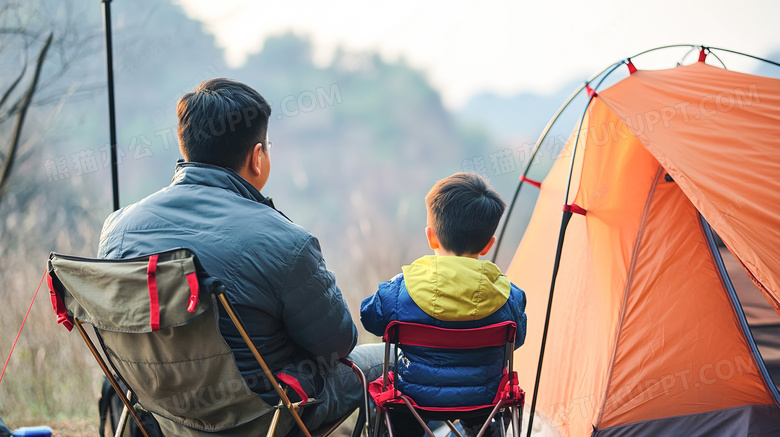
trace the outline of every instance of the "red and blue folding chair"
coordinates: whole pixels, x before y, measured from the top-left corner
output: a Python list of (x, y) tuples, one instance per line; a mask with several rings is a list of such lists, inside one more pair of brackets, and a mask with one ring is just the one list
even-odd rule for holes
[[(513, 353), (517, 324), (509, 321), (478, 328), (464, 329), (449, 329), (413, 323), (394, 321), (387, 326), (384, 334), (385, 352), (383, 376), (369, 384), (369, 394), (378, 408), (373, 429), (377, 437), (384, 422), (389, 436), (393, 436), (390, 411), (398, 409), (408, 409), (430, 437), (434, 437), (434, 432), (426, 425), (426, 420), (445, 420), (452, 432), (459, 437), (463, 437), (453, 423), (454, 420), (488, 415), (477, 436), (481, 437), (485, 433), (492, 421), (499, 413), (511, 415), (514, 434), (518, 435), (522, 425), (521, 420), (525, 394), (518, 384), (517, 374), (513, 369)], [(429, 348), (466, 350), (490, 347), (505, 346), (505, 365), (503, 375), (493, 402), (487, 405), (448, 407), (432, 407), (420, 406), (410, 397), (400, 392), (394, 381), (396, 375), (390, 371), (391, 345), (397, 347), (406, 345)], [(398, 354), (393, 354), (394, 364), (393, 368), (397, 368)], [(505, 431), (501, 425), (502, 436)]]

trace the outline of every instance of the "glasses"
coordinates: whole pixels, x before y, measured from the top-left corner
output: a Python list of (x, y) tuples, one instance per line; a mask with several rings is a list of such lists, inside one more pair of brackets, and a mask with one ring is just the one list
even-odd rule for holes
[(269, 152), (270, 152), (271, 148), (272, 148), (273, 142), (269, 140), (269, 141), (266, 142), (266, 151)]

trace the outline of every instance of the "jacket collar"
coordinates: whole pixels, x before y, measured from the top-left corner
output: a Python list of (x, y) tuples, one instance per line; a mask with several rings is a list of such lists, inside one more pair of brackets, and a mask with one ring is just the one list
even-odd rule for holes
[[(235, 171), (229, 168), (198, 162), (185, 162), (180, 159), (177, 163), (171, 185), (195, 185), (208, 186), (220, 188), (233, 192), (245, 198), (252, 200), (270, 207), (275, 210), (272, 199), (261, 194), (258, 190)], [(277, 210), (281, 214), (289, 220), (284, 214)]]

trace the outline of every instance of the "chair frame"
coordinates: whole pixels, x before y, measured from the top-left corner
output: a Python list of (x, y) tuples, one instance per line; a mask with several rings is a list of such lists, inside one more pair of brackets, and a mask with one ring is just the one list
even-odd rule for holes
[[(228, 315), (281, 400), (275, 408), (275, 412), (266, 436), (270, 437), (274, 436), (283, 408), (289, 411), (296, 425), (306, 437), (325, 437), (331, 434), (351, 416), (354, 410), (335, 422), (323, 424), (319, 429), (310, 432), (300, 417), (299, 411), (305, 402), (314, 401), (313, 397), (299, 402), (292, 402), (287, 395), (287, 391), (279, 382), (265, 361), (246, 330), (244, 325), (230, 303), (224, 292), (224, 286), (220, 286), (213, 290), (208, 290), (216, 299)], [(86, 331), (81, 320), (72, 316), (73, 323), (84, 340), (101, 369), (124, 404), (123, 417), (128, 413), (133, 417), (144, 437), (151, 437), (131, 404), (131, 400), (134, 394), (132, 388), (128, 389), (127, 394), (123, 393), (116, 378), (98, 349)], [(359, 416), (352, 435), (358, 437), (364, 428), (368, 432), (368, 414), (369, 409), (367, 383), (365, 376), (359, 367), (346, 358), (341, 358), (340, 362), (350, 367), (363, 386), (364, 398), (363, 406), (358, 407)], [(72, 259), (80, 259), (84, 261), (97, 261), (93, 259), (65, 256)], [(59, 293), (55, 286), (50, 284), (50, 292)], [(120, 421), (118, 429), (124, 428), (124, 421)], [(97, 337), (101, 338), (95, 329)], [(121, 379), (121, 374), (117, 373)]]
[[(517, 328), (514, 322), (508, 321), (477, 328), (461, 329), (450, 329), (408, 322), (392, 321), (387, 325), (383, 338), (385, 348), (381, 392), (386, 393), (388, 389), (392, 345), (397, 352), (399, 346), (408, 345), (440, 349), (453, 349), (464, 350), (495, 346), (504, 346), (504, 369), (508, 376), (509, 392), (513, 393), (514, 376), (513, 363), (514, 342)], [(392, 398), (377, 403), (377, 412), (373, 429), (374, 436), (379, 436), (381, 426), (380, 413), (381, 411), (389, 437), (393, 437), (389, 410), (395, 406), (403, 405), (408, 409), (430, 437), (435, 437), (423, 418), (424, 415), (430, 416), (447, 417), (445, 421), (453, 433), (459, 437), (463, 437), (453, 424), (452, 419), (472, 412), (485, 410), (488, 406), (480, 406), (473, 409), (415, 406), (412, 399), (398, 391), (396, 383), (392, 383)], [(519, 435), (522, 424), (522, 411), (524, 403), (524, 392), (518, 387), (520, 398), (507, 399), (503, 396), (493, 405), (489, 415), (478, 433), (478, 437), (483, 435), (498, 412), (506, 408), (511, 409), (514, 434)], [(397, 369), (398, 356), (395, 352), (393, 369)], [(503, 425), (500, 433), (504, 435)]]

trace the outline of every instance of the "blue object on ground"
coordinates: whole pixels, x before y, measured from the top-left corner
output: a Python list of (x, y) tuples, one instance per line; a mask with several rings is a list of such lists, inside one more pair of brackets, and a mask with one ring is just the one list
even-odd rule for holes
[(12, 436), (15, 437), (28, 437), (32, 436), (41, 437), (51, 437), (53, 432), (51, 428), (47, 426), (35, 426), (33, 427), (26, 427), (18, 428), (14, 430)]

